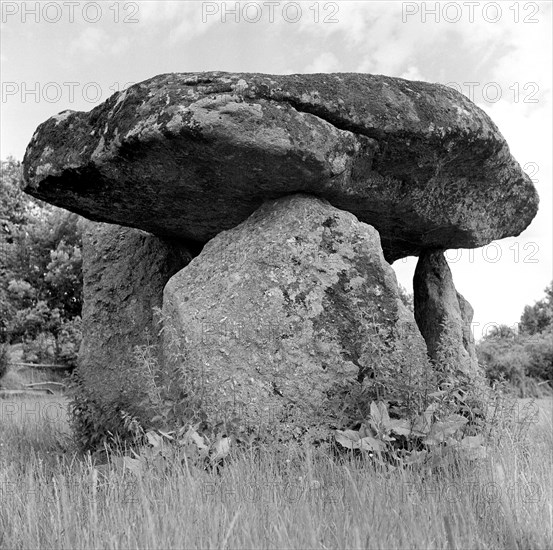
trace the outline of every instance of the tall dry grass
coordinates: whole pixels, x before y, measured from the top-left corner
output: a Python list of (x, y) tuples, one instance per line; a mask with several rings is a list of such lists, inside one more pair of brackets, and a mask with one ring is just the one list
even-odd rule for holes
[(480, 464), (462, 463), (454, 470), (415, 471), (385, 470), (362, 458), (336, 458), (311, 449), (290, 449), (287, 455), (275, 455), (270, 449), (237, 453), (219, 473), (195, 469), (191, 464), (176, 462), (152, 468), (138, 477), (119, 463), (97, 467), (91, 457), (77, 455), (69, 436), (64, 401), (50, 398), (0, 400), (0, 548), (57, 548), (290, 548), (549, 549), (553, 547), (552, 469), (553, 465), (553, 426), (551, 420), (551, 401), (538, 401), (540, 421), (506, 426)]

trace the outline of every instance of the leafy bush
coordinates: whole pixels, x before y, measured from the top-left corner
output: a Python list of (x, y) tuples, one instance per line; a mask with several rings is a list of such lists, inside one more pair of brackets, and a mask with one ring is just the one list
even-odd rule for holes
[(45, 360), (73, 362), (80, 337), (76, 328), (80, 321), (72, 321), (80, 317), (82, 302), (82, 276), (81, 235), (79, 216), (34, 199), (22, 192), (22, 164), (11, 158), (2, 162), (2, 171), (0, 181), (0, 251), (2, 255), (0, 273), (0, 342), (24, 342), (27, 357), (39, 357)]
[(546, 295), (544, 299), (538, 301), (532, 306), (525, 306), (524, 311), (521, 317), (519, 325), (519, 331), (523, 334), (532, 335), (541, 333), (548, 330), (553, 324), (553, 281), (544, 291)]
[[(387, 403), (381, 401), (370, 403), (370, 414), (358, 430), (337, 430), (335, 437), (337, 443), (340, 447), (352, 451), (356, 450), (369, 452), (373, 459), (385, 466), (390, 465), (403, 467), (417, 465), (424, 465), (445, 467), (454, 463), (461, 452), (465, 458), (474, 459), (483, 458), (486, 454), (482, 433), (476, 433), (468, 427), (469, 419), (459, 414), (440, 411), (439, 401), (434, 401), (421, 413), (411, 418), (402, 418), (394, 419), (390, 417)], [(441, 392), (437, 392), (431, 396), (437, 398)]]
[[(122, 394), (116, 402), (106, 402), (100, 395), (96, 398), (90, 388), (85, 385), (78, 371), (73, 373), (68, 394), (70, 398), (70, 419), (80, 447), (84, 450), (97, 450), (105, 446), (128, 446), (135, 447), (141, 445), (146, 432), (151, 429), (159, 429), (165, 433), (193, 423), (200, 422), (206, 417), (201, 414), (201, 407), (198, 393), (191, 390), (192, 385), (183, 374), (183, 354), (181, 344), (175, 340), (173, 346), (169, 345), (171, 357), (170, 365), (163, 374), (159, 363), (157, 346), (151, 342), (147, 344), (136, 346), (134, 350), (134, 380), (136, 384), (126, 398)], [(160, 310), (156, 307), (156, 315), (160, 316)], [(149, 336), (145, 334), (144, 339), (149, 342)], [(164, 384), (158, 383), (162, 375)]]
[(540, 333), (534, 335), (528, 338), (525, 343), (525, 349), (530, 358), (529, 364), (526, 370), (526, 375), (551, 383), (553, 382), (553, 326), (549, 325), (547, 329)]
[(551, 329), (543, 333), (538, 333), (531, 336), (526, 334), (516, 334), (506, 326), (500, 331), (496, 331), (477, 345), (477, 352), (480, 364), (484, 367), (486, 375), (492, 383), (506, 381), (514, 388), (519, 397), (540, 397), (543, 393), (547, 394), (550, 388), (547, 384), (553, 382), (553, 345)]
[(56, 335), (56, 349), (54, 359), (55, 362), (60, 362), (69, 365), (76, 366), (82, 338), (82, 323), (80, 315), (71, 319), (63, 321), (59, 330)]
[(69, 406), (69, 417), (76, 444), (83, 451), (97, 451), (107, 447), (123, 448), (128, 444), (133, 444), (137, 436), (129, 426), (127, 420), (131, 415), (125, 411), (125, 407), (129, 410), (134, 410), (131, 402), (122, 402), (117, 404), (105, 403), (91, 394), (90, 388), (86, 387), (78, 370), (71, 374), (68, 386), (67, 395), (70, 399)]
[(414, 314), (414, 297), (413, 293), (409, 293), (400, 283), (398, 286), (399, 296), (403, 304)]
[(516, 386), (520, 385), (530, 364), (530, 357), (524, 348), (522, 342), (514, 337), (503, 338), (499, 337), (494, 339), (488, 338), (478, 346), (478, 354), (480, 363), (484, 366), (487, 377), (493, 382), (504, 379)]
[(487, 376), (491, 382), (506, 381), (514, 388), (520, 397), (532, 396), (539, 397), (552, 392), (553, 375), (553, 283), (545, 289), (546, 298), (538, 301), (532, 306), (526, 306), (520, 320), (518, 331), (504, 325), (494, 328), (477, 346), (477, 352), (480, 364), (484, 367)]

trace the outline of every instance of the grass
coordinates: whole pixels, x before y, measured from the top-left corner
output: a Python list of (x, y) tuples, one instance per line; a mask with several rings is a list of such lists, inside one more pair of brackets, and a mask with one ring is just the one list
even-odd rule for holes
[(0, 399), (0, 548), (257, 548), (417, 548), (548, 549), (553, 547), (552, 469), (553, 465), (553, 435), (551, 400), (537, 401), (540, 416), (524, 430), (516, 423), (505, 429), (480, 464), (461, 463), (454, 471), (385, 471), (368, 460), (349, 458), (337, 459), (312, 449), (295, 449), (282, 456), (267, 450), (238, 453), (219, 474), (196, 469), (189, 464), (177, 462), (153, 468), (138, 477), (119, 463), (97, 467), (91, 457), (79, 455), (72, 447), (63, 398)]

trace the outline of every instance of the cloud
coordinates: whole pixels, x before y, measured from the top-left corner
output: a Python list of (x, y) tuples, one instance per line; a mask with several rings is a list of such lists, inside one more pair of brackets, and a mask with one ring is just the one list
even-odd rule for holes
[(79, 55), (83, 54), (86, 55), (102, 53), (108, 40), (108, 35), (103, 29), (94, 27), (88, 27), (79, 34), (78, 38), (73, 41), (71, 48), (75, 54)]
[(119, 37), (119, 38), (109, 45), (109, 53), (115, 56), (119, 56), (129, 49), (131, 42), (127, 36)]
[(404, 73), (400, 75), (400, 78), (408, 79), (409, 80), (422, 81), (426, 81), (427, 79), (423, 76), (418, 67), (414, 66), (410, 66)]
[(140, 2), (140, 22), (146, 26), (146, 32), (150, 34), (154, 33), (164, 36), (166, 41), (172, 44), (184, 41), (188, 41), (207, 32), (215, 23), (220, 21), (218, 17), (203, 17), (204, 2), (189, 1), (185, 2), (174, 1), (176, 2)]
[(84, 56), (86, 60), (96, 56), (120, 56), (126, 52), (130, 47), (131, 41), (128, 36), (120, 36), (113, 39), (104, 28), (88, 27), (79, 34), (77, 38), (73, 40), (70, 48), (74, 55), (79, 56)]
[(305, 68), (305, 73), (316, 73), (335, 72), (340, 70), (340, 62), (334, 54), (330, 52), (323, 52), (310, 64)]

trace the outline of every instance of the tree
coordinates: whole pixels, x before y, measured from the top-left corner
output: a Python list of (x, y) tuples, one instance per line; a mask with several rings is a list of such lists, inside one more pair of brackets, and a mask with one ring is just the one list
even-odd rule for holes
[(536, 302), (533, 306), (526, 305), (520, 320), (519, 327), (520, 332), (525, 334), (532, 335), (544, 332), (547, 328), (553, 324), (553, 281), (545, 290), (545, 298)]
[(490, 329), (484, 337), (484, 340), (513, 339), (515, 338), (517, 334), (514, 328), (507, 326), (509, 325), (501, 324), (503, 325), (494, 326)]
[(7, 161), (1, 161), (0, 184), (0, 220), (2, 223), (2, 232), (9, 235), (12, 226), (18, 226), (25, 223), (28, 217), (28, 212), (29, 202), (21, 189), (21, 183), (22, 170), (21, 163), (17, 161), (12, 157), (8, 157)]
[(399, 292), (399, 296), (403, 304), (414, 314), (414, 297), (413, 293), (409, 293), (400, 283), (398, 286)]
[(33, 341), (53, 342), (53, 359), (60, 359), (63, 347), (66, 360), (78, 347), (82, 298), (81, 231), (77, 215), (37, 200), (22, 192), (22, 164), (10, 158), (2, 163), (0, 187), (0, 342), (24, 342), (30, 349)]
[(484, 366), (488, 377), (493, 380), (504, 378), (513, 385), (524, 391), (527, 379), (535, 379), (545, 382), (553, 382), (553, 283), (545, 289), (545, 298), (536, 302), (533, 306), (526, 306), (521, 317), (518, 334), (511, 328), (505, 325), (494, 328), (477, 346), (477, 351), (480, 364)]

